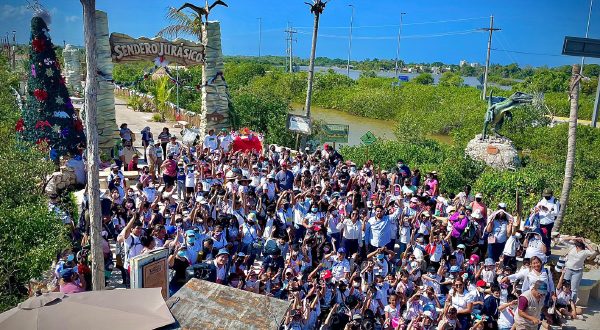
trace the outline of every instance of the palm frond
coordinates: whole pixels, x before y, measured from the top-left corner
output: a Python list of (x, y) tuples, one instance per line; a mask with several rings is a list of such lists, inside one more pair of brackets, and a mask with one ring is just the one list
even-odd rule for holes
[(189, 15), (183, 12), (178, 12), (174, 7), (169, 7), (166, 16), (167, 19), (174, 23), (160, 30), (156, 35), (163, 37), (172, 37), (179, 36), (183, 33), (184, 34), (189, 34), (196, 37), (201, 41), (202, 37), (202, 24), (200, 23), (201, 19), (196, 13)]

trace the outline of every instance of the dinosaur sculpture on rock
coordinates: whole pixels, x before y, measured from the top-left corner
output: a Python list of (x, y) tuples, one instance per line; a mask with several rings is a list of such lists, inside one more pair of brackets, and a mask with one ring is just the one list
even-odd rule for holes
[(534, 99), (532, 95), (520, 92), (516, 92), (508, 98), (494, 98), (491, 92), (488, 101), (488, 108), (485, 116), (483, 132), (481, 138), (484, 141), (488, 136), (488, 128), (491, 124), (491, 130), (495, 136), (499, 136), (499, 132), (505, 120), (512, 120), (512, 113), (510, 110), (521, 105), (532, 104)]
[(208, 22), (208, 17), (210, 13), (210, 12), (215, 6), (219, 5), (227, 7), (229, 6), (224, 2), (220, 0), (216, 0), (213, 4), (209, 6), (207, 0), (205, 7), (199, 7), (194, 5), (190, 3), (186, 3), (184, 4), (177, 10), (178, 12), (185, 8), (189, 8), (193, 10), (197, 13), (200, 18), (203, 16), (205, 17), (205, 22)]

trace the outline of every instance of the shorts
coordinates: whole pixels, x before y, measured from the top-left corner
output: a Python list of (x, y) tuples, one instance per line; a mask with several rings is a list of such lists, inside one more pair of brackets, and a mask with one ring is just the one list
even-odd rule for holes
[(193, 187), (186, 187), (186, 193), (194, 193), (195, 188)]

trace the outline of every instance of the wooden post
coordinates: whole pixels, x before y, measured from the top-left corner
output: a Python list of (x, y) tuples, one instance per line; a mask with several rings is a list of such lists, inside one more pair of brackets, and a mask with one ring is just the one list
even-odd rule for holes
[(92, 275), (92, 285), (94, 290), (103, 290), (105, 286), (103, 252), (101, 246), (101, 239), (102, 221), (100, 203), (99, 170), (99, 160), (96, 103), (97, 102), (98, 84), (96, 74), (97, 70), (96, 51), (96, 43), (95, 0), (80, 0), (83, 7), (84, 37), (86, 52), (86, 59), (87, 67), (85, 91), (85, 120), (87, 144), (87, 192), (89, 200), (90, 227), (91, 239)]

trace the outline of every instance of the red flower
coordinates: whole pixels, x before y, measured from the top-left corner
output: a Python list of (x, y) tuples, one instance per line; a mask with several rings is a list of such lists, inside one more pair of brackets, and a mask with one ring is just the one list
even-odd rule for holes
[(36, 89), (35, 91), (34, 89), (34, 96), (38, 101), (42, 102), (46, 100), (48, 96), (48, 93), (44, 90), (40, 89)]
[(43, 129), (45, 127), (51, 127), (50, 123), (46, 120), (47, 121), (41, 121), (41, 120), (37, 122), (35, 126), (36, 129)]
[(20, 118), (17, 122), (15, 128), (15, 129), (17, 132), (21, 132), (25, 129), (24, 125), (24, 121), (23, 118)]
[(38, 38), (34, 38), (32, 42), (32, 46), (33, 50), (39, 53), (45, 50), (45, 45), (44, 40)]
[(83, 131), (83, 125), (81, 120), (79, 119), (75, 119), (73, 125), (75, 130), (80, 132)]

